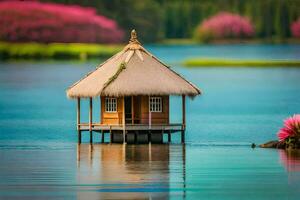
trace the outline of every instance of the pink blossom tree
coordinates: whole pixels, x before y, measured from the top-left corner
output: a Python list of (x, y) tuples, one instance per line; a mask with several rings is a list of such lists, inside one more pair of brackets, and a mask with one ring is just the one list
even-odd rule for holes
[(287, 146), (289, 146), (294, 147), (298, 145), (300, 141), (300, 114), (297, 114), (293, 116), (288, 118), (284, 121), (284, 125), (283, 128), (281, 128), (277, 134), (280, 142), (285, 142)]
[(243, 38), (250, 37), (254, 36), (254, 27), (249, 19), (236, 14), (225, 12), (221, 12), (203, 21), (196, 29), (196, 37), (201, 40), (219, 39), (228, 38)]
[(293, 37), (300, 38), (300, 18), (298, 18), (298, 20), (292, 23), (291, 26), (291, 32)]
[(30, 41), (47, 43), (54, 42), (66, 42), (95, 43), (113, 43), (120, 42), (124, 36), (123, 32), (114, 21), (103, 16), (97, 15), (95, 9), (77, 6), (70, 6), (59, 4), (49, 3), (45, 3), (34, 1), (4, 1), (0, 3), (0, 40), (15, 42), (25, 42)]

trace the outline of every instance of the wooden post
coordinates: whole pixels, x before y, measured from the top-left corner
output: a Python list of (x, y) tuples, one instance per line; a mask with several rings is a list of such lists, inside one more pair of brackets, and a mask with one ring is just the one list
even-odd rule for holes
[(80, 98), (77, 98), (77, 123), (78, 137), (78, 142), (80, 145), (81, 141), (81, 137), (80, 122)]
[(131, 115), (132, 120), (132, 124), (134, 124), (134, 98), (132, 95), (131, 100), (131, 109), (132, 117)]
[(77, 144), (77, 167), (80, 167), (80, 144)]
[(113, 136), (111, 128), (111, 125), (109, 130), (110, 134), (110, 143), (114, 142), (113, 141)]
[(182, 127), (181, 138), (181, 142), (184, 143), (185, 143), (185, 128), (186, 124), (185, 113), (185, 95), (182, 95)]
[(105, 135), (103, 130), (101, 130), (102, 138), (101, 137), (101, 142), (104, 143)]
[(149, 131), (151, 128), (151, 116), (150, 103), (150, 96), (148, 96), (148, 110), (149, 114), (148, 112), (148, 117)]
[(93, 141), (92, 128), (92, 99), (90, 96), (89, 103), (89, 125), (90, 139), (90, 143), (94, 142)]
[(170, 144), (171, 140), (171, 131), (169, 129), (168, 134), (168, 141)]
[(183, 173), (182, 178), (183, 176), (183, 183), (184, 193), (183, 195), (185, 200), (186, 194), (186, 148), (184, 143), (182, 146), (182, 165)]
[(152, 113), (150, 107), (150, 95), (149, 97), (148, 104), (148, 108), (149, 112), (148, 117), (149, 118), (148, 120), (149, 126), (148, 137), (148, 141), (150, 144), (152, 139), (151, 138), (151, 132), (152, 120), (151, 122), (152, 118), (152, 115), (151, 117)]
[(123, 143), (126, 143), (125, 128), (125, 97), (123, 97), (123, 114), (122, 118), (123, 130)]
[(103, 123), (102, 118), (103, 113), (102, 112), (102, 105), (100, 104), (102, 104), (101, 100), (101, 96), (99, 96), (100, 98), (99, 97), (100, 103), (99, 101), (100, 107), (100, 113), (99, 117), (100, 117), (99, 121), (101, 125)]

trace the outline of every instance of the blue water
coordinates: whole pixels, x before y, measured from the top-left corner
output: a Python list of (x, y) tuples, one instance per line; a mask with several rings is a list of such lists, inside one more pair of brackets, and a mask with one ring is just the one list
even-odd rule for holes
[[(300, 68), (198, 68), (186, 69), (179, 63), (184, 59), (190, 57), (206, 57), (284, 59), (300, 59), (300, 46), (292, 45), (243, 45), (193, 46), (152, 46), (147, 47), (152, 53), (168, 64), (172, 64), (172, 68), (197, 85), (203, 92), (202, 96), (187, 100), (187, 127), (186, 136), (187, 144), (183, 146), (179, 144), (179, 135), (175, 137), (172, 145), (126, 145), (117, 145), (99, 144), (100, 135), (94, 134), (95, 145), (84, 144), (77, 146), (76, 123), (76, 102), (66, 98), (65, 89), (92, 69), (101, 61), (81, 62), (62, 61), (18, 62), (0, 63), (0, 199), (121, 199), (159, 198), (190, 199), (294, 199), (300, 194), (300, 152), (287, 152), (270, 149), (250, 149), (250, 143), (262, 143), (276, 138), (276, 132), (282, 125), (282, 120), (295, 113), (300, 113)], [(171, 122), (181, 122), (181, 97), (171, 97)], [(99, 100), (95, 100), (95, 110), (99, 110)], [(81, 117), (87, 121), (88, 113), (84, 112)], [(94, 112), (94, 119), (99, 119), (99, 112)], [(82, 108), (88, 108), (88, 102), (84, 102)], [(82, 139), (88, 142), (88, 133)]]

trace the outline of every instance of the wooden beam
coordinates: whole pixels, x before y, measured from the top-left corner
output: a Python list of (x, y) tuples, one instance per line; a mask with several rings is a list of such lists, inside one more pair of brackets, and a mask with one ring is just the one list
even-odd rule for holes
[(92, 128), (92, 108), (93, 110), (92, 105), (92, 99), (90, 96), (89, 101), (89, 124), (90, 138), (90, 143), (94, 142), (93, 141)]
[(185, 130), (186, 122), (186, 118), (185, 114), (186, 116), (185, 101), (185, 95), (182, 95), (182, 125), (181, 138), (181, 142), (184, 143), (185, 143)]
[(123, 132), (123, 143), (126, 143), (126, 139), (125, 132), (126, 131), (125, 128), (125, 97), (123, 97), (123, 109), (122, 118)]
[(80, 124), (79, 126), (80, 122), (80, 98), (77, 98), (77, 123), (78, 137), (78, 142), (80, 145), (81, 141), (81, 135)]

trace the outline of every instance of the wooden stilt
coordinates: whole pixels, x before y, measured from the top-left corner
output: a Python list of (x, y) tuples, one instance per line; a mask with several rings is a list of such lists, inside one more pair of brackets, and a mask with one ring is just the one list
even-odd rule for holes
[(149, 130), (148, 135), (148, 141), (150, 144), (152, 139), (151, 136), (151, 130)]
[(104, 143), (105, 138), (105, 134), (103, 130), (101, 130), (102, 138), (101, 137), (101, 142)]
[(181, 133), (181, 143), (185, 143), (185, 130), (182, 130)]
[(80, 126), (80, 98), (77, 98), (77, 122), (78, 136), (78, 143), (81, 143), (82, 140)]
[(152, 159), (152, 149), (151, 142), (148, 146), (149, 162), (150, 161), (151, 163)]
[(149, 127), (148, 136), (148, 142), (151, 143), (151, 133), (152, 119), (152, 113), (150, 107), (150, 98), (151, 98), (149, 95), (148, 100), (148, 111), (149, 109), (148, 120)]
[(171, 131), (169, 129), (168, 134), (168, 141), (170, 144), (171, 140)]
[(110, 127), (110, 131), (109, 129), (110, 137), (110, 143), (114, 142), (113, 141), (113, 136), (111, 128), (111, 125)]
[(101, 100), (101, 96), (99, 96), (100, 98), (99, 97), (100, 111), (100, 116), (99, 114), (100, 119), (99, 120), (100, 124), (104, 123), (102, 121), (102, 117), (103, 113), (101, 103), (102, 103)]
[(131, 100), (131, 111), (132, 117), (131, 115), (132, 120), (132, 124), (134, 124), (134, 98), (132, 95)]
[(183, 176), (183, 183), (184, 193), (183, 195), (185, 200), (186, 192), (186, 153), (185, 144), (182, 144), (182, 165), (183, 173), (182, 178)]
[(93, 141), (92, 128), (92, 98), (89, 98), (89, 125), (90, 139), (90, 143), (94, 142)]
[(80, 145), (81, 141), (81, 137), (80, 122), (80, 98), (77, 98), (77, 123), (78, 137), (78, 142)]
[(82, 139), (81, 134), (81, 130), (78, 130), (78, 143), (81, 144)]
[(125, 132), (126, 134), (125, 125), (125, 97), (123, 97), (123, 115), (122, 119), (123, 129), (123, 143), (126, 143), (126, 137)]
[(184, 143), (185, 143), (185, 128), (186, 124), (185, 113), (185, 95), (182, 95), (182, 125), (181, 138), (181, 142)]

